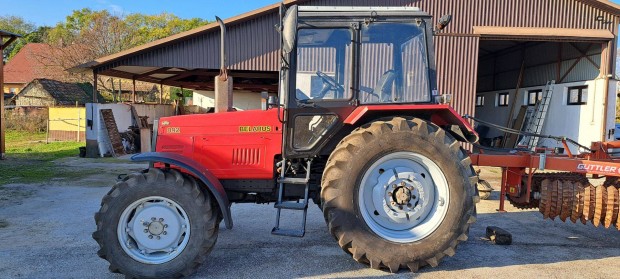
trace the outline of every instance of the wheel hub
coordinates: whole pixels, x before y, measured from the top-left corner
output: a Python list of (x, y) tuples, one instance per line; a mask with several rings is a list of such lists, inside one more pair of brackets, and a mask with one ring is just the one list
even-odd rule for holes
[(411, 242), (422, 238), (440, 224), (447, 210), (445, 203), (448, 197), (447, 183), (439, 167), (427, 158), (420, 155), (407, 152), (398, 152), (386, 156), (380, 159), (367, 170), (360, 186), (360, 208), (371, 229), (384, 238), (398, 242)]
[[(382, 226), (392, 226), (385, 221), (398, 224), (399, 229), (408, 229), (414, 227), (420, 220), (425, 211), (423, 210), (428, 204), (423, 202), (431, 197), (424, 197), (424, 187), (423, 183), (427, 184), (419, 173), (415, 173), (414, 169), (402, 168), (397, 168), (389, 170), (380, 176), (374, 188), (385, 189), (381, 197), (378, 191), (374, 191), (373, 198), (375, 201), (375, 206), (381, 206), (383, 212), (377, 210), (378, 215), (375, 214), (382, 224)], [(386, 221), (381, 217), (388, 217)]]
[(161, 235), (164, 231), (164, 226), (162, 223), (158, 222), (154, 222), (149, 225), (149, 232), (153, 235)]
[(411, 191), (408, 189), (404, 187), (398, 187), (396, 191), (394, 191), (392, 199), (395, 200), (396, 204), (401, 205), (408, 205), (412, 197)]
[(185, 246), (189, 238), (189, 221), (184, 211), (177, 204), (170, 200), (163, 198), (146, 198), (136, 202), (127, 208), (119, 221), (119, 238), (125, 251), (133, 258), (144, 263), (154, 264), (163, 263), (171, 260), (178, 255)]

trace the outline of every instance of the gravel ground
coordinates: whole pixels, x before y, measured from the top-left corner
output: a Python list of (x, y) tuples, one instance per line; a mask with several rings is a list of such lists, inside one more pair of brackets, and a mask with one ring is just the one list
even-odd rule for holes
[[(616, 278), (620, 272), (620, 231), (544, 220), (537, 211), (516, 211), (509, 207), (509, 213), (496, 213), (498, 195), (496, 191), (490, 200), (481, 202), (478, 207), (478, 222), (472, 226), (468, 241), (460, 246), (455, 256), (444, 260), (439, 268), (425, 268), (416, 274), (405, 272), (394, 274), (370, 269), (356, 262), (339, 248), (327, 230), (321, 213), (315, 205), (309, 211), (306, 237), (301, 239), (272, 236), (270, 232), (275, 218), (275, 210), (272, 206), (256, 205), (233, 205), (234, 230), (227, 230), (222, 226), (217, 245), (207, 261), (193, 278), (367, 278), (371, 277), (410, 278), (440, 278), (444, 277), (477, 278), (483, 277), (506, 278), (543, 277), (556, 278)], [(116, 174), (103, 172), (98, 175), (60, 184), (52, 182), (39, 185), (6, 185), (0, 194), (15, 193), (12, 199), (0, 204), (0, 278), (124, 278), (120, 275), (108, 273), (106, 262), (96, 256), (97, 246), (91, 235), (95, 228), (93, 214), (98, 210), (101, 197), (109, 190), (108, 184), (116, 178)], [(510, 246), (495, 246), (484, 239), (485, 228), (491, 225), (498, 226), (512, 232), (514, 244)], [(68, 161), (64, 164), (115, 170), (140, 169), (140, 165), (122, 164)], [(493, 181), (498, 178), (486, 170), (482, 175)], [(298, 219), (291, 218), (296, 224)]]

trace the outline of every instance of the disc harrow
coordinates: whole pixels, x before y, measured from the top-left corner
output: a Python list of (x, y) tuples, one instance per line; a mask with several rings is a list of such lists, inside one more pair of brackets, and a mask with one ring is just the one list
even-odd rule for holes
[(564, 223), (568, 220), (574, 223), (580, 221), (584, 224), (591, 222), (594, 226), (598, 227), (602, 225), (607, 228), (614, 226), (620, 230), (620, 182), (616, 180), (608, 181), (603, 185), (598, 186), (594, 186), (582, 178), (566, 179), (569, 177), (557, 178), (545, 178), (540, 185), (540, 193), (539, 210), (545, 219), (550, 219), (554, 220), (559, 217)]
[[(552, 180), (565, 179), (579, 181), (587, 183), (588, 179), (584, 175), (576, 173), (560, 172), (554, 173), (539, 173), (533, 174), (532, 179), (530, 199), (527, 203), (524, 198), (527, 193), (527, 188), (522, 186), (521, 190), (520, 197), (518, 198), (507, 195), (506, 196), (511, 205), (519, 209), (525, 210), (530, 209), (538, 209), (540, 206), (540, 199), (536, 199), (537, 194), (541, 193), (542, 182), (547, 179), (554, 179)], [(522, 184), (527, 185), (528, 178), (527, 174), (522, 177)]]

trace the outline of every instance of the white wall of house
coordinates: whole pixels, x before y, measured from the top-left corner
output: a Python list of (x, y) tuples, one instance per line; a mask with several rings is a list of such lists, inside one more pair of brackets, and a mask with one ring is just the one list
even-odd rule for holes
[[(613, 81), (609, 83), (609, 96), (605, 100), (605, 79), (600, 78), (591, 81), (557, 84), (553, 86), (553, 93), (548, 113), (542, 133), (547, 135), (564, 136), (575, 140), (588, 147), (592, 142), (608, 140), (602, 137), (605, 123), (607, 132), (615, 127), (615, 110), (617, 83)], [(515, 96), (515, 90), (503, 90), (477, 93), (484, 96), (484, 106), (476, 108), (476, 117), (489, 122), (503, 126), (508, 123), (508, 115), (513, 102), (517, 101), (511, 120), (516, 118), (522, 105), (527, 105), (528, 92), (537, 89), (544, 89), (545, 85), (520, 89), (518, 97)], [(576, 86), (588, 86), (587, 105), (568, 105), (568, 88)], [(509, 106), (498, 106), (499, 93), (509, 92), (510, 97)], [(548, 139), (541, 139), (538, 146), (555, 147), (563, 147), (561, 143)], [(504, 135), (503, 133), (491, 128), (487, 137), (496, 137)], [(571, 146), (571, 152), (578, 152), (578, 148)], [(609, 108), (605, 115), (605, 106)]]
[[(261, 109), (261, 93), (259, 93), (248, 91), (241, 91), (237, 90), (233, 92), (233, 107), (242, 110), (254, 110)], [(194, 91), (193, 98), (193, 105), (208, 109), (214, 107), (215, 99), (215, 91)], [(272, 96), (277, 96), (277, 94), (269, 94)]]

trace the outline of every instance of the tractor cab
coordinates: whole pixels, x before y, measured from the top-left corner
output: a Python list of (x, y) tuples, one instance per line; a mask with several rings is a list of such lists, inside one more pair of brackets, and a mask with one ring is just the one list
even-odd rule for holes
[(433, 95), (436, 90), (431, 16), (413, 7), (328, 7), (292, 6), (282, 18), (282, 59), (280, 101), (286, 107), (285, 152), (289, 157), (305, 157), (318, 155), (330, 136), (343, 127), (345, 121), (358, 106), (410, 104), (428, 104), (435, 101)]

